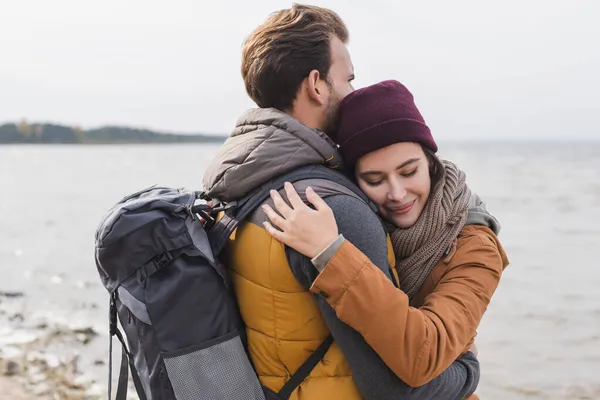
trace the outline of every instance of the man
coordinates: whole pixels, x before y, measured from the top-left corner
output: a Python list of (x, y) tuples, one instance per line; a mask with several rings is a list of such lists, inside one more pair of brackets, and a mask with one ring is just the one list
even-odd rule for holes
[[(237, 231), (228, 245), (225, 262), (230, 270), (241, 313), (247, 329), (248, 349), (262, 384), (277, 393), (331, 332), (335, 341), (323, 359), (294, 392), (298, 400), (341, 399), (456, 399), (466, 397), (475, 390), (479, 377), (479, 364), (470, 352), (455, 362), (437, 378), (420, 388), (411, 388), (395, 376), (358, 333), (338, 319), (323, 297), (328, 294), (312, 295), (309, 289), (318, 272), (309, 259), (275, 241), (263, 227), (266, 217), (260, 207)], [(335, 129), (337, 105), (352, 90), (353, 68), (347, 48), (348, 32), (340, 17), (330, 10), (311, 6), (295, 5), (291, 8), (273, 14), (247, 38), (243, 49), (242, 74), (248, 94), (260, 108), (247, 111), (238, 121), (237, 126), (205, 173), (204, 184), (210, 196), (225, 201), (239, 199), (263, 183), (307, 165), (320, 164), (335, 169), (343, 168), (334, 143), (322, 132)], [(351, 190), (352, 182), (341, 183), (326, 179), (310, 179), (294, 184), (300, 194), (309, 185), (322, 195), (335, 214), (340, 233), (360, 249), (391, 279), (389, 251), (382, 222), (365, 201)]]

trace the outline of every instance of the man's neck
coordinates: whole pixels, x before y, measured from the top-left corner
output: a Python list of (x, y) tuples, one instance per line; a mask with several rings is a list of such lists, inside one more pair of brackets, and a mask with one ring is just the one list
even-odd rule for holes
[(308, 110), (297, 107), (293, 107), (295, 108), (291, 110), (286, 110), (285, 112), (304, 125), (312, 129), (322, 129), (322, 123), (318, 117), (318, 113), (313, 110)]

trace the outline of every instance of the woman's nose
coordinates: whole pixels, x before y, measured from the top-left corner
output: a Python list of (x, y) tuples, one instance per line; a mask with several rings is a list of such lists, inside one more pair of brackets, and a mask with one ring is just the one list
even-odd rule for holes
[(406, 196), (407, 192), (406, 189), (402, 183), (398, 182), (392, 182), (389, 189), (388, 196), (389, 200), (401, 202)]

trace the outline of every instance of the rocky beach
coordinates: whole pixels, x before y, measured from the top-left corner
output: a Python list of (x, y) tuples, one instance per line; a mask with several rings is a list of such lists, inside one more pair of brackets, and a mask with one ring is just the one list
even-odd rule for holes
[[(46, 318), (29, 318), (21, 311), (26, 300), (24, 292), (0, 292), (0, 399), (34, 399), (89, 400), (103, 398), (107, 390), (84, 372), (80, 366), (81, 355), (86, 352), (86, 347), (98, 334), (93, 327), (62, 324)], [(106, 364), (105, 359), (92, 361), (98, 365)]]

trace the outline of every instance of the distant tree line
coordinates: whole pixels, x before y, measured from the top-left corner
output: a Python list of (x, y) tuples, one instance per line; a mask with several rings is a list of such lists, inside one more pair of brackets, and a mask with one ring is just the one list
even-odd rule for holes
[(219, 143), (225, 140), (224, 136), (197, 134), (178, 134), (162, 133), (149, 130), (110, 126), (87, 130), (81, 128), (50, 124), (31, 124), (24, 120), (18, 123), (7, 123), (0, 126), (0, 144), (18, 143), (57, 144), (93, 144), (116, 143), (173, 143), (196, 142), (208, 142)]

